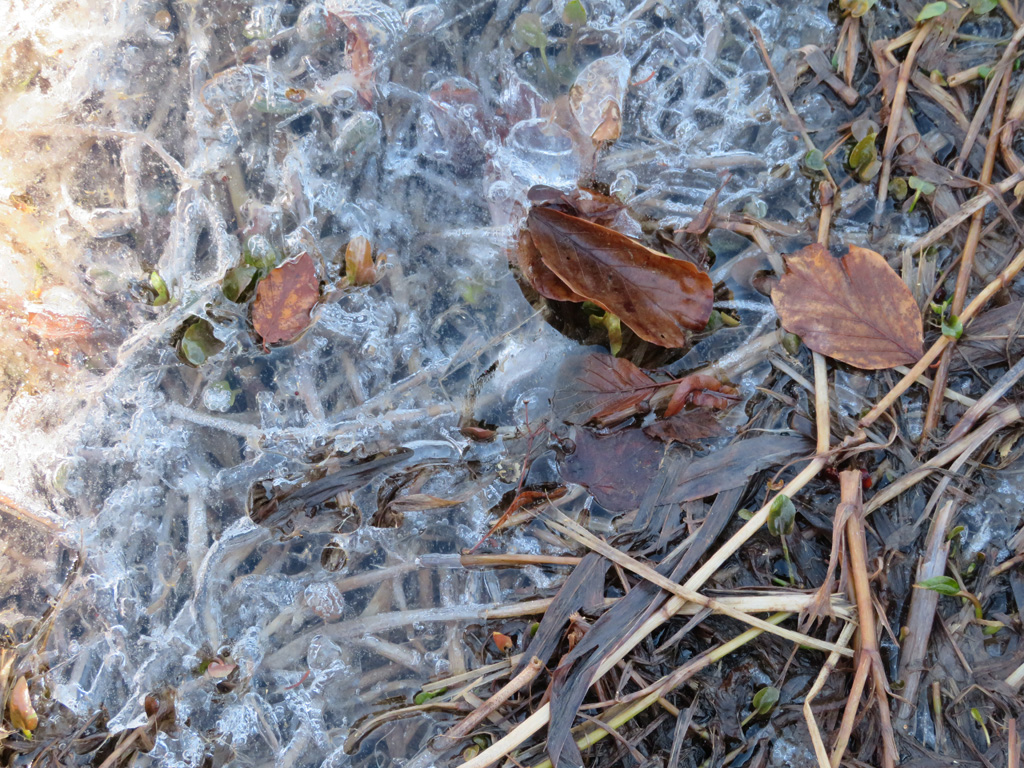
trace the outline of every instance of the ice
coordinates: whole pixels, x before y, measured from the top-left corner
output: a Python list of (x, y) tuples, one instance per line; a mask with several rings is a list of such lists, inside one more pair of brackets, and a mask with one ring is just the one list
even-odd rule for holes
[[(103, 707), (117, 730), (142, 724), (144, 696), (174, 690), (177, 723), (138, 764), (197, 766), (216, 753), (243, 765), (394, 765), (390, 737), (373, 736), (355, 756), (339, 751), (351, 726), (389, 696), (411, 697), (429, 677), (454, 667), (455, 639), (489, 607), (554, 590), (560, 576), (544, 569), (463, 570), (454, 553), (475, 544), (493, 522), (492, 509), (520, 478), (525, 447), (520, 435), (477, 444), (458, 433), (465, 420), (524, 430), (542, 425), (561, 361), (579, 348), (536, 313), (507, 269), (507, 251), (533, 184), (570, 189), (580, 180), (598, 182), (664, 228), (694, 216), (730, 170), (719, 208), (737, 212), (756, 195), (771, 216), (802, 221), (809, 211), (808, 181), (794, 172), (805, 149), (783, 125), (764, 65), (735, 6), (713, 0), (692, 4), (593, 0), (569, 71), (547, 72), (536, 50), (524, 50), (510, 32), (523, 4), (355, 0), (179, 3), (12, 0), (0, 74), (0, 231), (0, 286), (0, 494), (32, 513), (35, 524), (3, 518), (0, 583), (8, 595), (0, 622), (20, 637), (69, 585), (46, 646), (34, 661), (54, 699), (41, 712), (46, 723), (62, 713), (83, 723)], [(326, 287), (313, 327), (294, 344), (267, 351), (252, 334), (249, 308), (226, 300), (220, 282), (245, 253), (268, 262), (309, 251)], [(346, 529), (334, 510), (295, 515), (289, 530), (264, 529), (246, 516), (247, 491), (260, 479), (302, 476), (329, 452), (365, 457), (403, 446), (410, 458), (346, 493), (361, 522)], [(825, 46), (834, 27), (824, 7), (785, 2), (781, 8), (745, 6), (781, 70), (788, 52), (809, 43)], [(743, 349), (744, 336), (773, 322), (768, 303), (733, 285), (742, 326), (691, 352), (692, 359)], [(199, 369), (180, 362), (171, 340), (192, 317), (208, 319), (225, 348)], [(463, 500), (453, 507), (410, 512), (396, 529), (373, 524), (392, 483), (397, 491)], [(345, 245), (357, 234), (372, 242), (381, 274), (374, 285), (350, 288), (342, 277)], [(501, 540), (509, 551), (540, 552), (546, 548), (526, 526)], [(216, 656), (239, 666), (229, 686), (197, 671)], [(334, 573), (321, 567), (322, 549), (332, 542), (345, 550), (346, 566)], [(538, 7), (552, 38), (557, 37), (562, 3)], [(813, 119), (835, 119), (818, 99), (800, 103)], [(166, 283), (171, 301), (154, 307), (153, 272)], [(564, 41), (551, 40), (555, 70)]]

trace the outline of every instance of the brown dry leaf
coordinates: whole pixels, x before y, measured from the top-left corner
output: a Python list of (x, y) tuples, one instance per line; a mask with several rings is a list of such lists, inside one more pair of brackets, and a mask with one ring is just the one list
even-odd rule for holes
[(377, 273), (372, 254), (372, 247), (370, 241), (365, 236), (357, 235), (348, 243), (345, 253), (345, 263), (346, 267), (345, 276), (348, 283), (353, 286), (370, 285), (376, 282)]
[(735, 399), (737, 391), (734, 387), (720, 382), (714, 377), (706, 374), (695, 374), (681, 378), (669, 402), (665, 412), (665, 418), (671, 418), (681, 411), (687, 403), (702, 407), (713, 408), (723, 410), (729, 407)]
[(594, 143), (617, 140), (621, 132), (622, 107), (628, 83), (631, 66), (628, 59), (620, 53), (595, 60), (580, 72), (569, 93), (570, 107), (582, 134), (591, 138)]
[(538, 293), (549, 300), (581, 303), (586, 299), (577, 294), (568, 286), (549, 268), (543, 262), (540, 253), (536, 247), (529, 231), (525, 230), (520, 235), (517, 246), (516, 253), (517, 264), (523, 276)]
[(14, 727), (23, 731), (33, 731), (38, 725), (38, 717), (31, 703), (26, 677), (22, 675), (17, 680), (12, 690), (8, 708), (9, 719)]
[(310, 313), (319, 299), (319, 284), (312, 258), (307, 252), (297, 258), (286, 262), (273, 270), (258, 284), (252, 311), (253, 325), (265, 345), (290, 341), (299, 336), (311, 324)]
[(555, 391), (552, 400), (552, 410), (568, 423), (583, 424), (593, 421), (603, 425), (620, 421), (635, 412), (638, 405), (650, 397), (657, 385), (654, 380), (631, 362), (605, 354), (592, 354), (579, 357), (572, 357), (562, 364), (559, 374), (560, 386)]
[(605, 436), (598, 436), (586, 428), (577, 428), (574, 435), (575, 451), (562, 459), (560, 469), (563, 480), (584, 486), (601, 506), (612, 512), (624, 512), (637, 508), (647, 489), (657, 474), (665, 449), (664, 445), (649, 438), (639, 429), (628, 429)]
[(718, 199), (725, 186), (731, 178), (731, 174), (727, 174), (713, 194), (706, 200), (699, 214), (690, 222), (684, 227), (683, 231), (689, 234), (696, 235), (702, 235), (706, 233), (711, 226), (717, 206)]
[(853, 245), (842, 259), (835, 259), (821, 244), (812, 244), (786, 257), (786, 272), (772, 293), (772, 299), (785, 329), (798, 335), (811, 350), (857, 367), (872, 370), (913, 363), (921, 357), (923, 345), (923, 325), (919, 310), (908, 288), (880, 254)]
[(46, 341), (54, 341), (66, 339), (81, 339), (91, 336), (95, 330), (92, 324), (87, 318), (73, 314), (64, 314), (48, 309), (37, 311), (28, 311), (28, 328), (37, 336)]
[(551, 208), (533, 207), (528, 216), (529, 231), (544, 263), (573, 291), (617, 316), (641, 338), (663, 347), (686, 347), (687, 341), (686, 330), (702, 330), (706, 325), (712, 308), (713, 286), (709, 276), (693, 264), (660, 254), (613, 230)]
[(670, 418), (659, 420), (645, 428), (644, 433), (649, 437), (658, 439), (668, 442), (676, 441), (685, 443), (726, 434), (726, 431), (708, 410), (694, 410), (680, 413)]

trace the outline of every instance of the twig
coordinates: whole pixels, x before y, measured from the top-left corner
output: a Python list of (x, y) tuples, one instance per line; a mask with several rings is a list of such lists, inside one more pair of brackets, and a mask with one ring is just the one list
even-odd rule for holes
[[(980, 131), (981, 125), (988, 114), (1003, 74), (1008, 72), (1016, 55), (1016, 49), (1024, 37), (1024, 25), (1020, 25), (1015, 31), (1003, 52), (999, 61), (993, 69), (995, 75), (989, 84), (983, 97), (976, 110), (966, 137), (960, 149), (960, 154), (954, 167), (954, 173), (961, 173)], [(993, 123), (992, 133), (997, 132)]]
[(964, 436), (974, 425), (1009, 389), (1013, 387), (1024, 374), (1024, 358), (1021, 358), (993, 385), (985, 395), (981, 398), (963, 415), (958, 423), (949, 433), (946, 439), (947, 442), (953, 442)]
[(868, 671), (872, 671), (882, 734), (883, 756), (882, 764), (884, 768), (893, 768), (898, 761), (887, 696), (887, 682), (879, 653), (872, 597), (867, 568), (867, 556), (861, 499), (861, 476), (859, 470), (846, 470), (840, 474), (842, 504), (853, 505), (847, 520), (847, 539), (851, 576), (859, 617), (860, 658), (838, 739), (831, 757), (832, 768), (839, 768), (857, 712), (862, 688)]
[[(751, 537), (765, 525), (775, 496), (771, 499), (738, 531), (713, 554), (683, 585), (686, 589), (696, 591)], [(681, 610), (688, 601), (681, 597), (674, 595), (664, 606), (649, 617), (615, 648), (599, 665), (591, 682), (595, 681), (604, 675), (620, 660), (655, 630)], [(550, 704), (545, 704), (508, 734), (472, 760), (464, 764), (461, 768), (484, 768), (513, 750), (546, 725), (550, 717)], [(782, 489), (781, 493), (793, 497), (825, 467), (826, 459), (817, 457)]]
[(765, 631), (772, 633), (796, 643), (826, 651), (836, 652), (849, 656), (854, 655), (849, 650), (804, 634), (772, 625), (765, 621), (737, 610), (721, 602), (681, 586), (644, 564), (602, 541), (571, 519), (556, 511), (559, 519), (544, 521), (550, 526), (566, 535), (576, 539), (596, 552), (680, 598), (723, 614)]
[[(820, 768), (831, 768), (830, 758), (813, 714), (812, 703), (823, 688), (827, 679), (836, 668), (840, 655), (833, 652), (829, 656), (805, 698), (803, 706), (803, 712), (817, 760)], [(837, 641), (838, 646), (847, 646), (857, 626), (849, 621), (843, 628)]]
[(1005, 680), (1005, 682), (1011, 689), (1016, 690), (1024, 683), (1024, 664), (1022, 664), (1011, 673)]
[(904, 60), (900, 67), (900, 73), (890, 109), (890, 117), (882, 154), (882, 167), (879, 175), (878, 190), (876, 199), (875, 214), (876, 219), (880, 218), (887, 196), (892, 163), (892, 157), (902, 122), (907, 90), (911, 76), (914, 70), (914, 60), (918, 51), (934, 25), (934, 20), (929, 20), (916, 30), (916, 34)]
[[(783, 88), (779, 77), (774, 67), (759, 29), (751, 23), (745, 19), (748, 27), (757, 44), (768, 71), (787, 110), (797, 125), (808, 151), (815, 150), (816, 146), (810, 136), (801, 118), (795, 109), (787, 93)], [(829, 182), (835, 187), (835, 182), (826, 166), (822, 171)]]
[(462, 703), (428, 701), (422, 704), (403, 707), (385, 712), (371, 718), (357, 728), (352, 730), (345, 741), (344, 750), (347, 754), (352, 754), (357, 750), (361, 742), (375, 729), (386, 723), (431, 711), (462, 712), (467, 706)]
[[(608, 718), (608, 724), (614, 728), (618, 728), (651, 706), (666, 694), (692, 677), (702, 669), (719, 662), (726, 656), (760, 635), (762, 631), (755, 629), (750, 629), (710, 652), (701, 655), (649, 686), (649, 692), (613, 717)], [(580, 750), (586, 749), (606, 737), (608, 733), (601, 728), (588, 733), (575, 742)], [(499, 752), (485, 762), (468, 761), (459, 768), (483, 768), (500, 757), (503, 752)], [(790, 617), (790, 613), (781, 613), (768, 618), (769, 623), (778, 624)], [(532, 768), (551, 768), (550, 759), (537, 764)], [(477, 758), (485, 757), (483, 751)], [(551, 707), (548, 703), (543, 707)]]
[[(984, 210), (980, 209), (973, 214), (962, 254), (950, 311), (952, 315), (959, 316), (962, 311), (974, 266), (975, 255), (981, 238)], [(998, 139), (1004, 116), (1009, 85), (1010, 69), (1004, 67), (999, 90), (999, 96), (992, 114), (990, 131), (982, 168), (979, 177), (979, 182), (983, 187), (990, 184), (999, 146)], [(922, 431), (922, 442), (937, 427), (942, 400), (941, 393), (945, 388), (952, 359), (952, 344), (943, 352), (935, 378), (936, 387), (931, 393)], [(955, 172), (959, 172), (965, 157), (962, 153)]]
[[(946, 399), (960, 404), (969, 408), (975, 405), (979, 401), (952, 390), (947, 387), (944, 390), (944, 395)], [(916, 383), (921, 385), (930, 391), (934, 389), (934, 381), (923, 375), (919, 375), (916, 379)], [(892, 367), (897, 372), (906, 375), (910, 373), (910, 368), (902, 365)]]
[[(938, 603), (939, 594), (932, 590), (916, 589), (912, 591), (910, 607), (906, 625), (910, 632), (903, 641), (900, 656), (899, 674), (905, 684), (902, 694), (903, 700), (896, 717), (904, 723), (910, 716), (915, 703), (935, 613)], [(945, 571), (949, 544), (946, 539), (946, 531), (957, 505), (950, 499), (933, 518), (923, 554), (917, 569), (915, 580), (919, 583), (927, 579), (942, 575)]]
[[(510, 698), (531, 683), (543, 668), (543, 664), (539, 658), (534, 655), (525, 668), (469, 715), (451, 728), (444, 734), (437, 738), (430, 748), (434, 753), (440, 753), (456, 746), (458, 742), (471, 732), (487, 717)], [(410, 764), (410, 768), (416, 764), (415, 760)]]
[(964, 454), (970, 454), (998, 431), (1021, 419), (1022, 415), (1017, 406), (1011, 406), (998, 412), (982, 425), (941, 452), (924, 464), (906, 474), (874, 496), (865, 507), (866, 513), (870, 513), (915, 485), (939, 468), (954, 461)]
[(903, 249), (902, 254), (917, 255), (952, 231), (977, 211), (992, 203), (1000, 196), (1011, 190), (1024, 179), (1024, 166), (1002, 181), (983, 191), (962, 204), (958, 212), (947, 218), (927, 233), (919, 238)]
[(4, 494), (0, 493), (0, 511), (16, 519), (33, 525), (62, 537), (67, 533), (67, 521), (58, 522), (50, 518), (53, 513), (45, 512), (41, 509), (37, 511), (30, 510)]

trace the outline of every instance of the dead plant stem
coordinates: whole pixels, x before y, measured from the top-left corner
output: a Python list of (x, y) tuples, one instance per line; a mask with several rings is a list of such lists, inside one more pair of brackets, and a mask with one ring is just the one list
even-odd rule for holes
[(530, 684), (544, 667), (540, 659), (534, 656), (525, 668), (469, 715), (442, 735), (432, 744), (431, 749), (436, 753), (445, 751), (456, 746), (458, 742), (471, 732), (486, 718), (515, 694)]
[[(771, 505), (776, 497), (772, 497), (749, 521), (716, 551), (683, 585), (686, 589), (695, 591), (701, 588), (739, 548), (764, 526), (767, 521)], [(550, 703), (543, 705), (504, 737), (469, 761), (463, 764), (460, 768), (484, 768), (515, 749), (548, 723), (550, 716)], [(601, 662), (591, 682), (600, 678), (655, 630), (681, 610), (688, 601), (681, 597), (674, 595), (662, 608), (654, 613)], [(826, 465), (826, 458), (816, 457), (782, 489), (780, 495), (793, 496), (809, 483)]]
[(576, 539), (594, 551), (667, 591), (681, 598), (743, 622), (753, 627), (772, 633), (796, 643), (826, 651), (852, 656), (852, 653), (835, 645), (801, 633), (775, 626), (723, 603), (681, 586), (644, 564), (599, 539), (574, 521), (556, 511), (557, 520), (547, 520), (548, 524), (565, 535)]
[(862, 690), (867, 671), (872, 671), (875, 696), (879, 713), (883, 749), (882, 762), (883, 768), (893, 768), (898, 760), (887, 695), (888, 687), (878, 648), (873, 601), (868, 572), (866, 539), (864, 527), (864, 516), (861, 499), (861, 473), (857, 470), (846, 470), (840, 474), (842, 504), (851, 506), (851, 511), (847, 518), (846, 533), (851, 579), (858, 612), (860, 655), (855, 680), (842, 721), (841, 731), (831, 758), (832, 768), (839, 768), (860, 702), (859, 684)]
[[(832, 768), (829, 756), (813, 713), (812, 702), (822, 690), (828, 678), (835, 670), (841, 655), (833, 652), (829, 656), (806, 697), (803, 706), (803, 712), (814, 749), (818, 762), (819, 768)], [(837, 641), (837, 645), (843, 647), (847, 646), (857, 626), (852, 622), (847, 622), (844, 626)]]
[(900, 67), (900, 72), (889, 113), (890, 117), (882, 155), (882, 167), (879, 175), (878, 190), (876, 199), (875, 214), (876, 220), (880, 218), (887, 196), (892, 164), (892, 158), (903, 118), (903, 113), (909, 81), (914, 70), (914, 60), (919, 49), (933, 28), (934, 20), (928, 20), (918, 28), (905, 58)]
[[(869, 427), (888, 409), (935, 360), (952, 340), (950, 336), (941, 336), (904, 377), (871, 410), (859, 423), (862, 428)], [(964, 324), (980, 312), (980, 311), (997, 292), (1008, 285), (1024, 267), (1024, 249), (1022, 249), (1000, 273), (997, 277), (988, 284), (963, 311), (959, 317)]]
[[(750, 629), (720, 646), (713, 651), (699, 656), (653, 684), (645, 697), (639, 699), (606, 721), (613, 728), (619, 728), (655, 703), (667, 693), (680, 685), (701, 670), (720, 661), (728, 655), (760, 635), (763, 631), (756, 629)], [(606, 730), (599, 728), (586, 734), (575, 742), (580, 750), (586, 749), (609, 735)], [(791, 613), (780, 613), (769, 617), (768, 622), (772, 624), (778, 624), (790, 617)], [(471, 761), (462, 765), (461, 768), (481, 768), (490, 762), (475, 764)], [(552, 768), (550, 759), (537, 764), (532, 768)], [(485, 754), (481, 753), (478, 758)]]
[[(959, 316), (963, 309), (971, 277), (973, 273), (975, 256), (981, 237), (985, 209), (979, 209), (972, 216), (960, 263), (950, 311), (953, 316)], [(1010, 79), (1010, 68), (1004, 67), (995, 107), (992, 113), (991, 124), (982, 168), (979, 177), (980, 186), (989, 186), (999, 148), (999, 136), (1005, 111)], [(941, 393), (945, 388), (952, 359), (953, 345), (949, 345), (942, 355), (934, 379), (936, 386), (931, 393), (923, 426), (922, 444), (937, 426), (943, 399)], [(957, 173), (961, 164), (958, 160)], [(966, 158), (961, 154), (961, 161)]]

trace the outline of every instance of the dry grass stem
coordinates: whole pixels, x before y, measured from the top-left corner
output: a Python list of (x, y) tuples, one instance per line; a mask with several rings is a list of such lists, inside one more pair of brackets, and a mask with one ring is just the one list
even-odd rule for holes
[[(859, 423), (862, 428), (869, 427), (886, 411), (937, 358), (952, 341), (952, 337), (942, 335), (904, 377), (872, 409)], [(995, 294), (1011, 282), (1024, 266), (1024, 249), (1022, 249), (1001, 272), (996, 278), (989, 283), (961, 313), (960, 318), (964, 324), (978, 314)]]
[[(806, 696), (802, 709), (817, 759), (819, 768), (832, 768), (829, 756), (813, 713), (812, 705), (813, 701), (822, 690), (828, 678), (835, 670), (841, 655), (833, 652), (829, 656)], [(856, 628), (854, 622), (848, 622), (843, 628), (837, 641), (838, 646), (847, 647)]]
[(543, 668), (543, 664), (539, 658), (533, 657), (525, 668), (469, 715), (437, 739), (432, 748), (435, 753), (443, 752), (457, 745), (459, 741), (470, 733), (486, 718), (509, 699), (532, 682)]
[(861, 476), (858, 470), (848, 470), (840, 473), (841, 505), (848, 507), (846, 536), (851, 580), (858, 611), (860, 648), (857, 668), (838, 738), (831, 757), (832, 768), (837, 768), (843, 757), (859, 706), (861, 693), (869, 671), (873, 675), (875, 696), (878, 707), (883, 746), (882, 763), (884, 768), (895, 766), (898, 759), (887, 697), (888, 687), (878, 648), (873, 601), (868, 572), (864, 515), (861, 499)]
[(683, 587), (665, 577), (652, 568), (607, 544), (570, 519), (557, 512), (558, 520), (547, 520), (548, 524), (564, 534), (576, 539), (596, 552), (667, 591), (689, 602), (702, 606), (793, 642), (825, 651), (836, 652), (850, 656), (854, 655), (849, 650), (796, 631), (781, 628), (738, 610), (724, 603)]
[[(933, 590), (916, 589), (911, 592), (910, 607), (906, 624), (908, 632), (902, 643), (899, 669), (900, 677), (904, 682), (904, 688), (901, 694), (903, 699), (897, 713), (898, 720), (905, 722), (911, 715), (919, 686), (935, 613), (938, 603), (939, 594)], [(954, 500), (948, 500), (933, 519), (925, 546), (925, 550), (917, 569), (915, 581), (919, 582), (944, 574), (949, 545), (945, 535), (956, 506)]]

